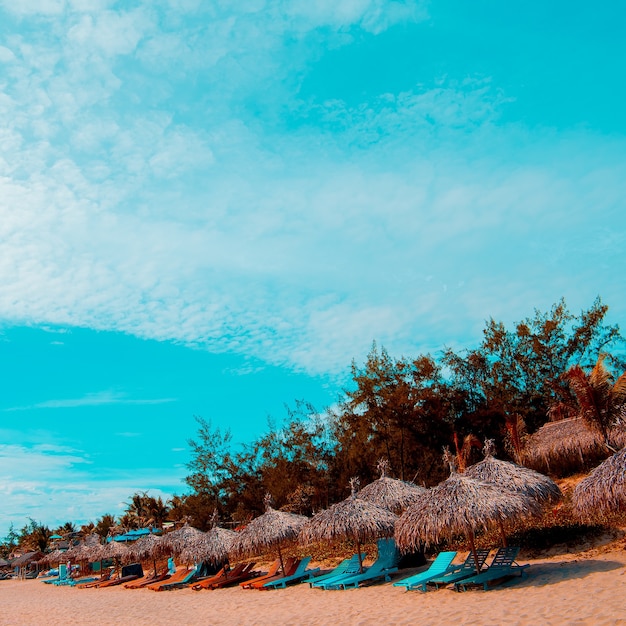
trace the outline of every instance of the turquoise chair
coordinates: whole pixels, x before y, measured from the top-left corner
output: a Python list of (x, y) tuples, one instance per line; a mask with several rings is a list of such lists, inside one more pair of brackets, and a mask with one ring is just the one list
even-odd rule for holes
[(449, 572), (427, 582), (430, 584), (434, 584), (436, 588), (449, 584), (455, 583), (472, 576), (482, 569), (490, 551), (489, 549), (476, 550), (476, 554), (478, 558), (478, 565), (476, 566), (474, 559), (474, 553), (470, 551), (464, 563), (458, 567), (452, 566)]
[(498, 549), (498, 550), (491, 563), (485, 571), (455, 583), (454, 586), (457, 591), (466, 590), (468, 585), (482, 585), (484, 590), (489, 590), (489, 583), (497, 581), (500, 582), (511, 577), (520, 576), (524, 575), (526, 569), (529, 565), (518, 565), (515, 560), (520, 551), (520, 547), (507, 547)]
[(418, 573), (394, 583), (393, 586), (400, 587), (405, 587), (407, 591), (413, 589), (420, 588), (426, 592), (426, 584), (434, 578), (439, 577), (450, 571), (453, 561), (457, 553), (454, 551), (445, 551), (439, 553), (428, 569), (422, 572)]
[[(336, 566), (332, 571), (320, 576), (315, 577), (313, 580), (307, 581), (310, 587), (319, 586), (331, 579), (344, 577), (347, 574), (355, 574), (359, 572), (360, 563), (358, 554), (354, 554), (350, 559), (346, 559)], [(366, 557), (365, 553), (361, 553), (361, 561)]]
[(340, 589), (357, 588), (362, 582), (371, 581), (383, 578), (386, 582), (390, 580), (390, 575), (398, 570), (398, 564), (400, 556), (393, 538), (378, 540), (378, 558), (371, 566), (361, 573), (345, 575), (341, 578), (329, 581), (324, 587), (326, 589)]
[(307, 570), (307, 567), (312, 557), (308, 556), (301, 560), (296, 570), (293, 574), (265, 583), (262, 588), (265, 589), (285, 588), (288, 583), (299, 582), (305, 579), (311, 579), (315, 573), (319, 572), (320, 567)]

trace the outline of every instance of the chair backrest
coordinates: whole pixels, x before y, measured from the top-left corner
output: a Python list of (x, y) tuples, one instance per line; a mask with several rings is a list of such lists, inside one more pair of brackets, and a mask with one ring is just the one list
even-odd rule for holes
[(509, 567), (514, 563), (516, 558), (520, 551), (520, 547), (506, 547), (504, 548), (499, 548), (490, 565), (490, 567)]
[(490, 550), (488, 549), (480, 549), (476, 551), (478, 559), (478, 564), (475, 563), (474, 554), (471, 550), (462, 566), (463, 570), (467, 569), (472, 571), (477, 569), (481, 570), (489, 554)]
[(428, 573), (442, 573), (446, 571), (450, 566), (452, 562), (456, 556), (456, 551), (444, 551), (439, 553), (428, 569)]
[(300, 560), (292, 575), (296, 576), (304, 573), (312, 557), (311, 556), (307, 556)]
[(374, 565), (380, 562), (383, 568), (393, 567), (397, 565), (399, 561), (400, 555), (396, 544), (394, 538), (386, 538), (377, 540), (378, 557)]

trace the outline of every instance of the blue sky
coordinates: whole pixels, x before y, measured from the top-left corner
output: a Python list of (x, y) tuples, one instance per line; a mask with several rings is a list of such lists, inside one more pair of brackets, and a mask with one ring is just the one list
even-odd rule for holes
[(624, 273), (626, 172), (626, 44), (621, 32), (626, 10), (617, 2), (497, 2), (348, 0), (203, 2), (192, 0), (115, 2), (111, 0), (0, 0), (0, 296), (1, 358), (0, 533), (31, 516), (46, 523), (93, 519), (106, 512), (119, 513), (134, 490), (180, 494), (196, 414), (232, 430), (239, 441), (263, 432), (268, 414), (279, 421), (296, 398), (309, 400), (321, 410), (336, 400), (353, 358), (361, 362), (375, 340), (396, 357), (475, 345), (488, 316), (511, 323), (564, 298), (575, 313), (589, 306), (597, 294), (610, 306), (610, 322), (621, 323), (626, 309)]

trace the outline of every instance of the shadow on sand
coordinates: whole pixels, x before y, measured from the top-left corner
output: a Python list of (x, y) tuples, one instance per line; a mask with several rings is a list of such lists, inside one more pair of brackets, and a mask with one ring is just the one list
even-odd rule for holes
[(564, 581), (583, 578), (592, 574), (617, 570), (623, 570), (615, 575), (626, 575), (624, 564), (618, 561), (586, 559), (549, 562), (534, 564), (527, 570), (527, 575), (521, 579), (514, 579), (503, 585), (515, 584), (522, 586), (541, 586), (555, 584)]

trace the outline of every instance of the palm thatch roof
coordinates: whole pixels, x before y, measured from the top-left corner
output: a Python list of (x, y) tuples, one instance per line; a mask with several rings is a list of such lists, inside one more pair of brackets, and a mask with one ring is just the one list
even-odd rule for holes
[(436, 544), (445, 539), (449, 540), (460, 535), (466, 535), (475, 558), (478, 563), (474, 542), (475, 532), (511, 518), (520, 518), (540, 514), (541, 506), (536, 500), (524, 495), (507, 491), (496, 485), (474, 479), (456, 472), (452, 461), (448, 458), (451, 465), (452, 472), (449, 478), (430, 490), (416, 503), (412, 505), (405, 511), (396, 524), (395, 538), (399, 548), (406, 550), (416, 550), (425, 545)]
[(220, 565), (224, 563), (228, 560), (228, 554), (237, 535), (238, 534), (234, 531), (215, 526), (194, 542), (187, 546), (180, 552), (179, 557), (182, 562), (187, 563), (208, 562), (214, 565)]
[[(582, 417), (575, 417), (546, 423), (527, 439), (520, 455), (520, 462), (538, 471), (549, 472), (554, 468), (563, 465), (569, 466), (574, 458), (583, 466), (586, 459), (603, 458), (610, 452), (606, 446), (603, 438), (596, 429), (590, 429)], [(626, 445), (626, 429), (622, 426), (618, 425), (610, 428), (607, 436), (611, 442), (619, 447)]]
[(561, 498), (562, 494), (557, 484), (548, 477), (531, 469), (509, 462), (494, 458), (494, 441), (490, 439), (485, 442), (484, 450), (485, 458), (481, 461), (470, 467), (464, 472), (465, 476), (497, 485), (509, 491), (526, 495), (542, 503), (555, 502)]
[(596, 513), (610, 512), (626, 508), (626, 446), (618, 452), (604, 461), (592, 471), (590, 475), (581, 481), (574, 490), (572, 498), (575, 509), (583, 516), (592, 516)]
[(281, 544), (296, 539), (301, 528), (308, 518), (304, 516), (277, 510), (271, 507), (271, 499), (268, 493), (265, 498), (266, 511), (260, 516), (254, 519), (242, 530), (238, 532), (231, 546), (231, 553), (238, 556), (247, 556), (260, 553), (274, 548), (278, 550), (279, 557), (283, 567), (281, 548)]
[(40, 562), (44, 556), (42, 552), (38, 551), (33, 551), (24, 554), (14, 559), (11, 563), (11, 567), (22, 567), (27, 565), (31, 563)]
[(128, 545), (120, 542), (112, 541), (104, 546), (101, 546), (103, 558), (113, 559), (122, 563), (131, 562), (133, 555)]
[(397, 518), (395, 514), (388, 509), (361, 498), (357, 492), (358, 482), (355, 478), (351, 482), (352, 491), (349, 497), (316, 514), (301, 528), (300, 539), (303, 543), (318, 541), (334, 541), (346, 538), (352, 538), (357, 544), (357, 552), (361, 561), (361, 552), (360, 545), (368, 540), (392, 536)]
[(180, 555), (187, 547), (195, 545), (204, 537), (205, 533), (185, 523), (182, 527), (164, 535), (159, 545), (160, 549), (165, 553), (169, 553), (175, 556)]
[(140, 538), (136, 541), (128, 546), (129, 550), (133, 557), (135, 559), (139, 561), (151, 558), (160, 551), (160, 545), (162, 542), (162, 538), (155, 534), (150, 534)]
[(48, 564), (57, 563), (66, 560), (65, 551), (57, 549), (40, 558), (38, 562), (44, 564)]
[(427, 490), (412, 483), (397, 479), (392, 478), (386, 475), (388, 470), (388, 461), (382, 458), (377, 465), (381, 474), (380, 478), (367, 485), (357, 493), (357, 497), (387, 509), (392, 512), (398, 514), (409, 505), (417, 501)]

